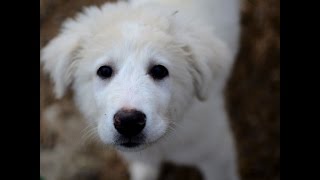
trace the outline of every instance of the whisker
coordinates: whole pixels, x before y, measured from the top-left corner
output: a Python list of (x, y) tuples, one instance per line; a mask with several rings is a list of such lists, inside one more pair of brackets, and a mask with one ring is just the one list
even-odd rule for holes
[(97, 140), (97, 127), (90, 126), (86, 127), (83, 131), (83, 136), (82, 134), (81, 138), (82, 145), (87, 145), (88, 142), (89, 144), (89, 142)]

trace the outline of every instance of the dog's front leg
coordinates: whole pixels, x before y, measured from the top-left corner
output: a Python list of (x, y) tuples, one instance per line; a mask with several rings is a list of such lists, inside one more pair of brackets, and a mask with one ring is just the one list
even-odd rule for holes
[(158, 176), (159, 172), (159, 164), (154, 164), (156, 163), (150, 164), (139, 161), (134, 161), (129, 163), (129, 167), (130, 177), (131, 180), (156, 180)]

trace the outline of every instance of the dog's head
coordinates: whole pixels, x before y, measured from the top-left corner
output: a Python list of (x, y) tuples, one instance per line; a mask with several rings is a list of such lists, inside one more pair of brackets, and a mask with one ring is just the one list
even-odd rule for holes
[(80, 110), (97, 128), (100, 139), (107, 144), (111, 144), (123, 149), (139, 149), (155, 142), (167, 133), (172, 125), (183, 118), (184, 114), (195, 100), (205, 101), (211, 93), (213, 87), (220, 88), (226, 76), (231, 63), (231, 59), (228, 50), (220, 40), (215, 37), (209, 28), (199, 27), (184, 22), (172, 14), (165, 15), (130, 7), (124, 4), (104, 6), (100, 9), (93, 7), (89, 8), (73, 20), (68, 20), (64, 25), (60, 34), (49, 43), (41, 52), (41, 60), (45, 69), (50, 75), (55, 84), (54, 91), (58, 98), (62, 97), (70, 84), (75, 94), (75, 100)]

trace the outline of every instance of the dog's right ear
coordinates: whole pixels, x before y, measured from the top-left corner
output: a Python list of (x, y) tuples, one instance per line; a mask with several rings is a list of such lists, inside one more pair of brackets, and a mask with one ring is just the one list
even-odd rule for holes
[(61, 32), (61, 34), (56, 37), (52, 40), (41, 50), (40, 55), (40, 60), (44, 67), (45, 72), (49, 74), (54, 83), (54, 91), (56, 98), (60, 98), (64, 95), (67, 88), (72, 82), (72, 78), (71, 65), (75, 58), (73, 57), (78, 46), (79, 42), (79, 36), (77, 33), (67, 32)]

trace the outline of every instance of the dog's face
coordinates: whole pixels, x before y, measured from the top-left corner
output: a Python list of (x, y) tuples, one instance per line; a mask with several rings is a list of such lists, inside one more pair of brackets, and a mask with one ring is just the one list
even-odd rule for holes
[[(86, 15), (80, 15), (77, 20), (66, 22), (64, 31), (46, 46), (42, 52), (42, 59), (45, 68), (50, 74), (55, 83), (55, 91), (58, 97), (62, 96), (66, 88), (71, 84), (75, 94), (75, 100), (80, 110), (95, 127), (102, 142), (113, 145), (124, 150), (133, 149), (137, 150), (155, 142), (167, 133), (183, 116), (195, 99), (203, 100), (207, 98), (211, 86), (220, 79), (224, 77), (222, 73), (229, 63), (228, 54), (225, 47), (220, 41), (216, 39), (207, 31), (186, 32), (183, 26), (178, 26), (169, 18), (161, 18), (157, 15), (151, 14), (144, 14), (137, 10), (131, 12), (127, 7), (106, 7), (110, 12), (104, 15), (104, 8), (100, 9), (93, 8), (88, 9)], [(112, 8), (116, 9), (113, 13)]]
[[(187, 63), (183, 55), (182, 51), (170, 44), (170, 37), (160, 32), (153, 32), (152, 29), (133, 23), (125, 23), (111, 31), (122, 34), (110, 41), (110, 37), (97, 36), (97, 40), (94, 36), (89, 40), (88, 45), (83, 45), (81, 59), (76, 65), (75, 74), (74, 89), (77, 95), (76, 99), (79, 105), (84, 107), (82, 111), (96, 121), (98, 128), (98, 133), (103, 142), (120, 146), (129, 147), (152, 143), (164, 135), (173, 121), (173, 116), (180, 108), (185, 109), (187, 103), (193, 99), (193, 85), (192, 78), (189, 72)], [(94, 112), (92, 115), (88, 113), (88, 109), (94, 108)], [(180, 89), (186, 89), (186, 92), (181, 92)], [(111, 36), (116, 37), (113, 33), (109, 32)]]

